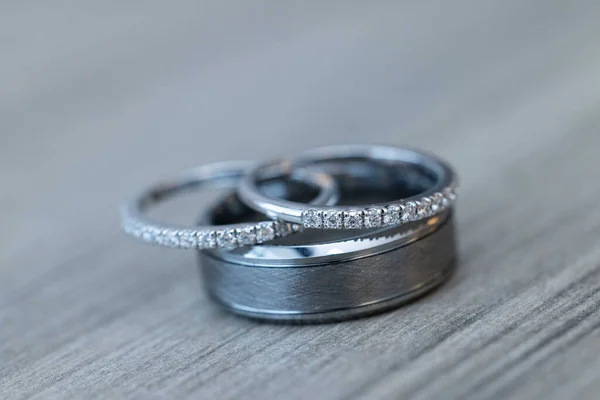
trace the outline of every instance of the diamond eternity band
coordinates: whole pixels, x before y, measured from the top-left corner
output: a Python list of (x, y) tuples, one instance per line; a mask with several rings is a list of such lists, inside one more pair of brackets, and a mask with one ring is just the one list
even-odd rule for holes
[[(303, 228), (299, 225), (279, 220), (272, 220), (224, 225), (189, 227), (179, 227), (152, 220), (144, 214), (146, 209), (177, 194), (195, 189), (208, 184), (233, 188), (254, 164), (253, 162), (243, 161), (204, 165), (185, 172), (173, 178), (159, 182), (137, 195), (128, 203), (123, 206), (121, 213), (121, 224), (124, 231), (131, 236), (148, 243), (172, 248), (189, 249), (197, 249), (232, 248), (262, 243), (298, 232)], [(328, 204), (332, 199), (337, 198), (337, 186), (332, 177), (316, 171), (306, 173), (296, 178), (319, 188), (319, 194), (310, 202), (317, 205)]]
[(130, 235), (145, 242), (171, 248), (190, 249), (234, 248), (241, 246), (259, 244), (292, 234), (301, 230), (301, 226), (280, 221), (266, 221), (237, 228), (213, 229), (188, 229), (162, 228), (152, 224), (130, 218), (124, 218), (122, 225), (123, 230)]
[[(255, 210), (284, 221), (300, 224), (305, 228), (328, 229), (365, 229), (402, 224), (427, 218), (442, 212), (452, 206), (456, 198), (457, 181), (454, 171), (447, 163), (435, 156), (424, 152), (396, 146), (362, 145), (341, 145), (320, 148), (304, 152), (292, 157), (261, 164), (250, 172), (241, 182), (237, 190), (241, 200)], [(345, 204), (357, 204), (352, 195), (361, 195), (360, 188), (367, 194), (373, 187), (386, 188), (395, 188), (394, 196), (397, 200), (375, 204), (311, 206), (306, 204), (294, 204), (271, 197), (259, 189), (258, 183), (273, 173), (281, 174), (303, 169), (317, 169), (334, 176), (339, 183), (341, 193), (355, 192), (342, 201), (351, 201)]]
[(418, 200), (401, 203), (396, 203), (380, 206), (371, 206), (360, 209), (336, 208), (329, 208), (325, 209), (311, 208), (303, 211), (301, 217), (302, 226), (306, 228), (335, 229), (366, 229), (393, 225), (397, 225), (432, 217), (450, 208), (456, 199), (456, 188), (449, 187), (430, 196), (425, 196)]

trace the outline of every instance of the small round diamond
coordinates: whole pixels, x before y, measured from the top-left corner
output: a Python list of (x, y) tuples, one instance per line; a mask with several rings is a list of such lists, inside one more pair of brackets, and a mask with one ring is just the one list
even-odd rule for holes
[(290, 224), (292, 229), (292, 232), (295, 233), (302, 232), (303, 228), (303, 226), (298, 224)]
[(401, 216), (402, 210), (401, 206), (395, 205), (389, 205), (384, 208), (383, 215), (383, 225), (395, 225), (400, 223)]
[(427, 197), (425, 197), (423, 198), (416, 203), (418, 203), (417, 210), (417, 214), (419, 218), (423, 218), (428, 217), (431, 211), (431, 199)]
[(338, 229), (342, 228), (343, 222), (343, 212), (335, 210), (328, 210), (323, 213), (323, 227), (327, 229)]
[(261, 243), (275, 239), (275, 230), (273, 222), (264, 222), (257, 225), (256, 229), (256, 233), (257, 243)]
[(197, 233), (198, 239), (198, 246), (202, 248), (213, 248), (217, 247), (216, 234), (214, 231), (202, 231)]
[(155, 243), (164, 246), (169, 246), (167, 234), (169, 232), (166, 230), (161, 230), (153, 228), (145, 228), (143, 235), (144, 240), (146, 240), (151, 243)]
[(451, 204), (455, 201), (457, 196), (456, 195), (455, 189), (451, 187), (450, 187), (443, 189), (443, 194), (445, 198), (446, 200), (447, 198), (448, 203)]
[(217, 232), (217, 244), (219, 247), (232, 248), (237, 246), (237, 238), (235, 234), (235, 229), (228, 229), (226, 230)]
[(365, 228), (374, 228), (382, 226), (382, 218), (383, 210), (379, 208), (369, 208), (364, 211), (364, 224)]
[(180, 243), (179, 232), (175, 231), (164, 231), (162, 235), (164, 238), (164, 244), (169, 247), (176, 248), (180, 247)]
[(417, 217), (417, 204), (414, 202), (407, 202), (404, 206), (404, 208), (402, 216), (402, 220), (405, 222), (414, 221)]
[(143, 240), (148, 241), (146, 242), (154, 243), (159, 241), (158, 239), (161, 234), (161, 231), (157, 228), (152, 227), (143, 225), (140, 229), (140, 233)]
[(302, 218), (303, 226), (307, 228), (322, 228), (323, 224), (323, 218), (322, 213), (314, 209), (309, 209), (302, 212)]
[(443, 209), (444, 205), (444, 197), (442, 193), (437, 192), (432, 196), (431, 210), (433, 214), (440, 212)]
[(343, 223), (345, 229), (361, 229), (363, 226), (363, 212), (356, 210), (352, 210), (344, 212), (343, 217)]
[(193, 248), (197, 247), (197, 237), (194, 231), (190, 231), (186, 230), (187, 231), (180, 231), (178, 234), (181, 249), (182, 248)]
[(175, 243), (174, 236), (175, 238), (175, 233), (172, 233), (167, 230), (161, 230), (156, 234), (154, 238), (154, 242), (165, 246), (172, 247), (177, 247)]
[(246, 245), (254, 245), (257, 241), (257, 236), (255, 227), (251, 226), (248, 226), (243, 228), (236, 230), (237, 239), (239, 244), (243, 246)]
[(277, 237), (284, 237), (289, 235), (293, 232), (292, 225), (283, 221), (278, 221), (276, 222), (275, 223), (275, 233)]

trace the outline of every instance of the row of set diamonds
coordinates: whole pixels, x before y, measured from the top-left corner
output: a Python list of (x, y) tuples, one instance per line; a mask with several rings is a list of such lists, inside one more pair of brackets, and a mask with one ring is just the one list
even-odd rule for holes
[(440, 192), (422, 198), (417, 201), (412, 201), (400, 204), (392, 204), (382, 207), (370, 207), (360, 210), (339, 210), (333, 209), (325, 211), (314, 209), (305, 210), (302, 214), (302, 223), (305, 228), (336, 229), (354, 229), (373, 228), (410, 222), (433, 216), (449, 208), (456, 199), (455, 188), (449, 187)]
[(240, 246), (257, 244), (269, 241), (279, 237), (283, 237), (299, 230), (299, 225), (276, 221), (261, 222), (256, 225), (233, 229), (194, 230), (190, 229), (177, 230), (173, 229), (162, 229), (146, 223), (128, 219), (122, 225), (126, 233), (149, 243), (175, 248), (187, 249), (194, 248), (206, 249), (217, 248), (232, 248)]

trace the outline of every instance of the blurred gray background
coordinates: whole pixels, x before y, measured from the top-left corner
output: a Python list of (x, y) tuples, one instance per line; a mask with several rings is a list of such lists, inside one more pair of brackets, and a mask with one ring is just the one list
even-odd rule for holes
[[(536, 399), (595, 398), (600, 391), (600, 207), (600, 1), (344, 1), (333, 2), (265, 1), (92, 2), (57, 0), (52, 2), (11, 0), (0, 3), (0, 338), (0, 398), (246, 398), (331, 399), (354, 398)], [(193, 253), (156, 249), (130, 240), (119, 232), (117, 207), (136, 187), (199, 163), (233, 159), (267, 159), (298, 150), (334, 143), (376, 143), (405, 144), (432, 150), (452, 162), (461, 176), (462, 192), (457, 214), (461, 259), (458, 272), (447, 285), (426, 298), (391, 313), (352, 322), (314, 326), (265, 325), (230, 316), (215, 308), (201, 292)], [(174, 218), (193, 219), (201, 207), (197, 204), (168, 213)]]

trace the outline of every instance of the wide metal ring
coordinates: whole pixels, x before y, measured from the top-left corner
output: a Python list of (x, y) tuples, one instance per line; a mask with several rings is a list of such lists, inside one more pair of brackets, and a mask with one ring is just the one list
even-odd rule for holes
[[(358, 317), (384, 311), (414, 299), (441, 284), (453, 271), (456, 259), (456, 249), (451, 209), (440, 214), (401, 226), (393, 226), (357, 232), (308, 230), (293, 236), (261, 245), (230, 250), (205, 250), (199, 252), (199, 261), (205, 286), (212, 299), (228, 310), (247, 317), (279, 321), (324, 322)], [(216, 214), (233, 214), (232, 209), (240, 210), (231, 196), (212, 212), (212, 223)]]
[[(342, 145), (326, 147), (308, 151), (290, 159), (276, 161), (258, 166), (243, 179), (238, 189), (239, 197), (252, 208), (271, 217), (302, 225), (307, 228), (332, 229), (364, 229), (403, 224), (432, 217), (449, 209), (456, 198), (457, 179), (453, 170), (447, 163), (432, 155), (423, 152), (400, 147), (368, 145)], [(301, 168), (318, 168), (325, 164), (336, 163), (341, 165), (347, 175), (351, 176), (356, 172), (351, 164), (358, 162), (366, 162), (386, 167), (390, 186), (396, 181), (402, 180), (409, 191), (399, 199), (383, 203), (316, 207), (304, 204), (290, 204), (269, 196), (258, 188), (258, 184), (264, 177), (273, 174), (289, 174)]]
[[(145, 242), (173, 248), (198, 248), (202, 249), (221, 248), (232, 248), (265, 242), (297, 232), (300, 226), (277, 220), (233, 224), (217, 226), (180, 226), (154, 221), (144, 215), (144, 211), (160, 202), (177, 194), (195, 189), (208, 184), (211, 186), (233, 188), (239, 181), (255, 164), (249, 161), (239, 161), (204, 165), (185, 172), (173, 178), (159, 182), (135, 196), (131, 201), (123, 206), (121, 212), (122, 226), (125, 232)], [(298, 170), (288, 177), (319, 188), (318, 195), (310, 202), (314, 204), (331, 204), (337, 202), (338, 192), (335, 180), (327, 174), (312, 170)], [(289, 201), (285, 204), (296, 204)], [(270, 175), (271, 180), (276, 175)]]

